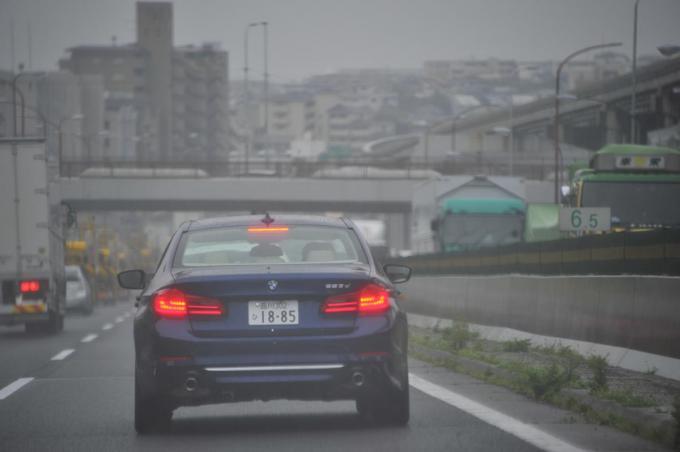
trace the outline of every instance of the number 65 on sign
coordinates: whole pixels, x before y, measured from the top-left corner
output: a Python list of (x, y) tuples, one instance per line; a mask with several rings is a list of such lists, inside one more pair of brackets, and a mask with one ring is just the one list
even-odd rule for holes
[(608, 231), (611, 227), (611, 215), (609, 207), (587, 208), (571, 208), (561, 207), (559, 213), (559, 227), (560, 231)]

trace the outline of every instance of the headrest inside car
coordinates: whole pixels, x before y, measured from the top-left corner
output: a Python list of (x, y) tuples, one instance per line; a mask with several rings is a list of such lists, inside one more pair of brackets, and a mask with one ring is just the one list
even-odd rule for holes
[(273, 244), (263, 243), (257, 245), (251, 249), (249, 255), (252, 257), (282, 257), (283, 253), (282, 249), (278, 246)]

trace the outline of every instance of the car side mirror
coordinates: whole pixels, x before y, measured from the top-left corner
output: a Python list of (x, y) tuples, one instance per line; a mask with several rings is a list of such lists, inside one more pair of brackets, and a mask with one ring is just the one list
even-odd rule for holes
[(119, 285), (123, 288), (133, 290), (144, 289), (146, 282), (146, 273), (142, 270), (129, 270), (118, 273), (117, 277)]
[(403, 283), (409, 280), (411, 275), (412, 271), (410, 267), (404, 265), (394, 264), (387, 264), (383, 266), (383, 269), (388, 278), (394, 283)]

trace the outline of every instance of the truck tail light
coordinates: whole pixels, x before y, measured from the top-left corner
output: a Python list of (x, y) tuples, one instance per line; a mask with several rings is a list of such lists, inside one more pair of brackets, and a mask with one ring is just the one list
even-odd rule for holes
[(41, 288), (41, 285), (39, 280), (27, 280), (25, 281), (21, 281), (20, 284), (20, 291), (22, 294), (27, 293), (32, 293), (39, 292)]
[(322, 307), (322, 313), (327, 314), (357, 313), (360, 315), (381, 314), (389, 309), (389, 291), (383, 287), (376, 284), (368, 284), (356, 292), (344, 294), (334, 295), (326, 299)]
[(152, 300), (153, 311), (160, 317), (166, 318), (181, 319), (190, 316), (202, 317), (209, 316), (220, 316), (224, 314), (225, 310), (223, 304), (218, 300), (210, 298), (186, 293), (180, 289), (174, 288), (160, 290), (153, 295)]

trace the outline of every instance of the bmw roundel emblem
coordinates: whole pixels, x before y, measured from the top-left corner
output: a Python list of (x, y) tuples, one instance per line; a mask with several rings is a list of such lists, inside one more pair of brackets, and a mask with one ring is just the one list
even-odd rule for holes
[(274, 280), (270, 280), (267, 282), (267, 286), (270, 291), (274, 291), (277, 289), (278, 285), (278, 281)]

